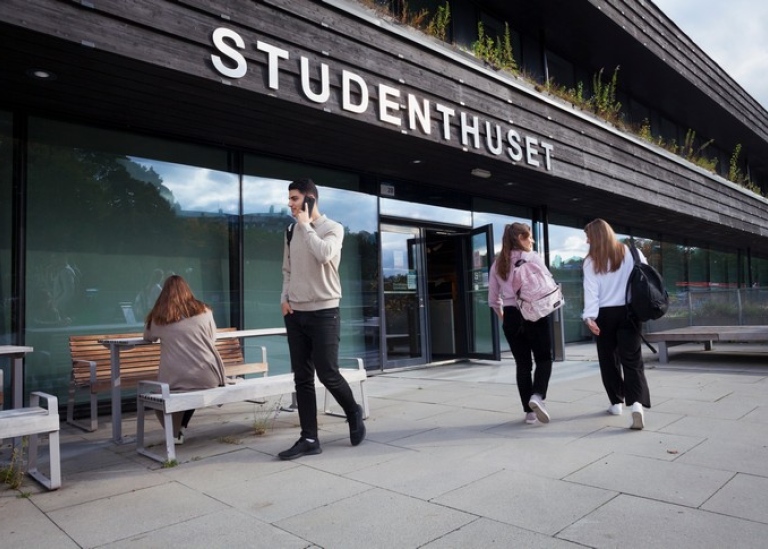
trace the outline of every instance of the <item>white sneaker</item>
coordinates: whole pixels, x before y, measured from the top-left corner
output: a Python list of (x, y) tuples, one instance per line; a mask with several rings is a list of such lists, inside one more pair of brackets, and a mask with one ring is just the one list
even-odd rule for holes
[(616, 403), (618, 404), (613, 404), (608, 408), (607, 412), (612, 415), (622, 415), (623, 411), (623, 407), (622, 403)]
[(530, 424), (534, 424), (537, 422), (537, 418), (535, 413), (533, 412), (528, 412), (530, 413), (526, 413), (525, 419), (525, 423)]
[(642, 430), (644, 427), (644, 414), (642, 405), (638, 402), (634, 402), (631, 407), (632, 415), (632, 423), (630, 428), (636, 430)]
[(533, 394), (529, 402), (529, 406), (533, 411), (537, 419), (542, 423), (549, 423), (550, 417), (547, 411), (543, 401), (539, 394)]

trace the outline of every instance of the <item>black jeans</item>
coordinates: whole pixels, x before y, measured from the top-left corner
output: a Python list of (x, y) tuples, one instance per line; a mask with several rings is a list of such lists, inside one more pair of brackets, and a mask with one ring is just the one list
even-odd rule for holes
[(315, 388), (315, 374), (343, 409), (348, 417), (352, 417), (357, 411), (357, 404), (348, 383), (339, 372), (338, 361), (340, 334), (340, 316), (338, 308), (315, 311), (295, 311), (284, 316), (292, 369), (294, 376), (302, 438), (317, 439), (317, 406)]
[[(534, 322), (527, 321), (523, 318), (518, 308), (511, 306), (504, 306), (503, 331), (516, 363), (516, 379), (523, 408), (526, 413), (532, 412), (528, 403), (533, 393), (538, 393), (545, 400), (552, 369), (552, 350), (549, 316)], [(535, 373), (533, 370), (534, 359), (536, 366)]]
[(596, 322), (600, 329), (600, 335), (596, 337), (597, 350), (602, 381), (611, 404), (625, 403), (629, 406), (639, 401), (646, 409), (651, 407), (649, 389), (645, 375), (641, 347), (640, 331), (627, 316), (626, 306), (600, 307)]

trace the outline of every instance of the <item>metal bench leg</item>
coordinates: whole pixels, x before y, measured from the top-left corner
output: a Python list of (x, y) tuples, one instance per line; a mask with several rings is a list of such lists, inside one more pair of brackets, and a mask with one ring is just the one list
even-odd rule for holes
[(37, 464), (39, 440), (39, 435), (30, 435), (29, 440), (29, 453), (27, 474), (49, 490), (55, 490), (61, 487), (60, 450), (59, 431), (54, 431), (48, 434), (49, 446), (50, 477), (45, 476), (38, 468)]
[(659, 359), (659, 363), (663, 364), (667, 364), (669, 361), (668, 346), (666, 341), (662, 341), (658, 343)]
[(136, 451), (143, 454), (144, 448), (145, 410), (143, 403), (140, 398), (137, 401), (137, 416), (136, 439)]
[(172, 414), (167, 413), (163, 413), (163, 422), (165, 438), (167, 461), (171, 462), (176, 459), (174, 438), (175, 438), (173, 431), (173, 421)]

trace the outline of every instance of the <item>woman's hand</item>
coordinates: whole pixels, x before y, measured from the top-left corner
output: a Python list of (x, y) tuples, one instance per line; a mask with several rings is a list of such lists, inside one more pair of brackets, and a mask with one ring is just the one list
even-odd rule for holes
[(595, 319), (588, 318), (584, 320), (586, 324), (591, 333), (596, 336), (599, 336), (600, 332), (600, 327), (596, 324)]

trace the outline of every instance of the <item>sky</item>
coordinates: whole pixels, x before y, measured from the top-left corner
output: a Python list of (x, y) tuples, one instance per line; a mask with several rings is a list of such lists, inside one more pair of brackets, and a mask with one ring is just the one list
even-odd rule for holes
[(764, 0), (652, 0), (671, 20), (755, 99), (768, 110), (768, 3)]

